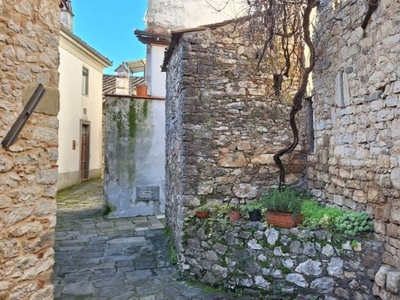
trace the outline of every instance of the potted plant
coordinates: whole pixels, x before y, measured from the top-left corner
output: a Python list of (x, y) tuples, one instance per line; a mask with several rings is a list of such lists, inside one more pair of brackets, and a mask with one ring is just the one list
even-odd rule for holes
[(228, 216), (230, 221), (237, 221), (239, 220), (241, 215), (240, 212), (239, 205), (237, 204), (230, 204), (228, 207)]
[(277, 189), (272, 190), (270, 193), (261, 197), (261, 202), (263, 207), (267, 212), (266, 222), (272, 225), (280, 227), (291, 228), (296, 226), (302, 222), (303, 215), (301, 213), (302, 201), (299, 196), (298, 192), (292, 189), (288, 188), (283, 188), (281, 191)]
[(210, 210), (208, 206), (209, 205), (203, 205), (197, 208), (196, 209), (196, 216), (201, 219), (206, 218), (208, 218), (210, 214)]
[(243, 212), (248, 213), (249, 215), (249, 220), (252, 221), (260, 221), (261, 217), (261, 202), (257, 201), (253, 201), (248, 203), (243, 207)]

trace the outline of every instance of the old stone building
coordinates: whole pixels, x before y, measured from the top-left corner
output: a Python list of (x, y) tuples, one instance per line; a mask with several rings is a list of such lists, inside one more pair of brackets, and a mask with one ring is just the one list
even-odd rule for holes
[[(258, 49), (246, 37), (248, 29), (245, 23), (229, 21), (191, 29), (173, 32), (171, 45), (166, 53), (164, 68), (167, 72), (166, 129), (166, 151), (167, 159), (166, 178), (167, 218), (176, 236), (176, 247), (180, 250), (180, 237), (183, 218), (186, 212), (200, 205), (210, 202), (238, 204), (256, 200), (261, 194), (278, 185), (278, 169), (273, 160), (273, 154), (290, 142), (291, 131), (287, 124), (290, 103), (282, 98), (274, 96), (272, 73), (256, 71), (254, 58)], [(305, 151), (307, 147), (307, 138), (290, 156), (285, 157), (285, 165), (290, 167), (287, 175), (288, 183), (292, 185), (302, 185), (305, 173)], [(305, 135), (305, 126), (301, 130)]]
[[(305, 145), (301, 145), (287, 163), (293, 173), (304, 174), (304, 159), (308, 161), (306, 180), (311, 191), (321, 201), (348, 209), (368, 212), (374, 220), (376, 238), (386, 244), (381, 267), (377, 274), (370, 274), (375, 280), (373, 294), (384, 299), (399, 299), (400, 267), (400, 159), (399, 111), (400, 79), (400, 35), (398, 31), (400, 1), (380, 1), (364, 31), (361, 26), (369, 8), (367, 2), (344, 0), (340, 1), (321, 1), (317, 9), (314, 40), (317, 52), (317, 61), (312, 80), (312, 107), (303, 111), (312, 120), (309, 135), (303, 127)], [(175, 230), (178, 250), (183, 215), (185, 211), (206, 201), (245, 201), (256, 199), (260, 193), (276, 181), (277, 174), (271, 155), (284, 144), (289, 133), (284, 125), (284, 114), (278, 116), (275, 110), (279, 105), (265, 97), (269, 78), (249, 73), (250, 52), (243, 40), (219, 33), (225, 26), (220, 27), (215, 24), (192, 30), (172, 32), (172, 44), (166, 54), (167, 82), (167, 206), (170, 224)]]
[(8, 147), (3, 146), (0, 151), (0, 299), (35, 299), (40, 300), (53, 298), (52, 278), (54, 259), (53, 243), (56, 218), (56, 194), (58, 146), (58, 124), (57, 115), (59, 107), (58, 77), (59, 55), (58, 49), (60, 20), (59, 15), (59, 1), (46, 0), (36, 1), (0, 1), (0, 78), (1, 82), (0, 105), (0, 136), (4, 139), (39, 83), (43, 84), (46, 92), (35, 111), (30, 117), (14, 143)]
[(313, 103), (314, 113), (315, 151), (309, 155), (309, 167), (308, 172), (309, 186), (320, 199), (337, 205), (356, 210), (366, 210), (375, 220), (375, 229), (376, 237), (385, 242), (386, 251), (382, 257), (384, 266), (378, 274), (379, 279), (373, 291), (384, 299), (399, 299), (398, 292), (400, 273), (400, 138), (399, 130), (400, 126), (400, 63), (399, 59), (400, 50), (399, 15), (400, 1), (379, 1), (379, 5), (364, 32), (361, 26), (368, 7), (365, 1), (343, 1), (339, 4), (329, 1), (322, 1), (318, 10), (318, 21), (316, 31), (318, 42), (319, 61), (316, 66), (313, 79), (314, 91)]

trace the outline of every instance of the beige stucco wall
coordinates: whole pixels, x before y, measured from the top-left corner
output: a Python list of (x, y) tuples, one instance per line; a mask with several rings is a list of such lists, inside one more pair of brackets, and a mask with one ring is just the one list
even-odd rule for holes
[(242, 1), (210, 0), (148, 0), (148, 10), (146, 14), (145, 19), (148, 29), (165, 30), (172, 30), (196, 27), (200, 25), (216, 23), (224, 20), (236, 18), (244, 13)]
[[(97, 177), (101, 176), (102, 163), (102, 72), (105, 65), (69, 37), (65, 32), (61, 31), (60, 48), (60, 81), (59, 85), (60, 91), (60, 112), (58, 116), (60, 124), (59, 135), (59, 157), (58, 161), (59, 169), (59, 177), (58, 188), (64, 188), (80, 182), (81, 132), (82, 123), (90, 125), (90, 144), (89, 177)], [(89, 70), (89, 95), (82, 95), (82, 70), (83, 66)], [(72, 145), (74, 139), (76, 142), (76, 147), (74, 151)]]
[(16, 120), (39, 83), (43, 83), (46, 93), (39, 105), (26, 123), (14, 144), (8, 148), (0, 147), (0, 299), (37, 300), (53, 300), (52, 269), (54, 262), (54, 230), (56, 222), (56, 195), (58, 143), (58, 124), (57, 115), (59, 106), (58, 75), (59, 55), (58, 51), (59, 37), (59, 2), (50, 0), (32, 1), (15, 0), (13, 1), (0, 1), (0, 138), (2, 141)]

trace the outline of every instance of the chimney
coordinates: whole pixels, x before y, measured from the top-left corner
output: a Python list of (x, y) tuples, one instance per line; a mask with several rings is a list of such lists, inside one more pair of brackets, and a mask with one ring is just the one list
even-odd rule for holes
[(60, 3), (59, 8), (60, 6), (60, 23), (66, 28), (72, 32), (73, 32), (73, 20), (74, 14), (73, 16), (71, 1), (69, 0), (61, 0)]
[(116, 70), (115, 68), (116, 76), (116, 90), (115, 94), (118, 95), (128, 95), (130, 94), (129, 87), (129, 72), (124, 63), (122, 63)]

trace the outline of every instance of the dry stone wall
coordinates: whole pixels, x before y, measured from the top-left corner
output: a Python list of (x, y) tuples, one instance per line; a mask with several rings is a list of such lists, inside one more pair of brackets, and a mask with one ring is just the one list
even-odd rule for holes
[(375, 230), (377, 237), (385, 243), (385, 251), (383, 255), (383, 263), (375, 293), (383, 299), (399, 299), (400, 241), (400, 120), (400, 34), (398, 29), (400, 22), (400, 1), (378, 0), (379, 7), (373, 14), (365, 31), (360, 27), (368, 6), (367, 1), (347, 1), (322, 1), (318, 10), (318, 18), (316, 32), (318, 57), (313, 80), (315, 97), (313, 98), (314, 106), (315, 152), (309, 156), (310, 166), (308, 172), (309, 186), (319, 198), (334, 204), (356, 210), (366, 210), (375, 220)]
[(183, 242), (185, 251), (182, 256), (183, 262), (181, 268), (184, 275), (209, 285), (237, 291), (242, 291), (259, 299), (329, 299), (333, 300), (346, 299), (376, 299), (373, 295), (373, 280), (380, 266), (382, 253), (384, 249), (382, 243), (363, 237), (350, 237), (326, 231), (313, 231), (295, 228), (289, 229), (269, 227), (260, 222), (231, 222), (209, 219), (201, 220), (193, 217), (185, 223), (185, 234)]
[(54, 258), (53, 244), (56, 219), (56, 194), (58, 148), (58, 123), (57, 116), (59, 105), (58, 83), (59, 3), (51, 0), (31, 1), (17, 0), (13, 1), (0, 1), (0, 139), (4, 138), (38, 84), (42, 83), (47, 91), (41, 102), (26, 124), (15, 143), (7, 149), (2, 147), (0, 151), (0, 299), (36, 300), (53, 299), (53, 289), (52, 282)]
[[(277, 185), (278, 170), (273, 160), (274, 153), (289, 143), (292, 135), (288, 123), (288, 100), (272, 98), (273, 90), (272, 70), (265, 72), (256, 72), (256, 48), (243, 38), (246, 34), (245, 29), (234, 24), (228, 25), (205, 30), (185, 33), (178, 40), (173, 36), (174, 44), (169, 48), (174, 50), (168, 64), (167, 79), (166, 114), (166, 150), (167, 154), (166, 175), (166, 193), (168, 218), (179, 242), (183, 218), (186, 211), (209, 202), (217, 202), (244, 203), (255, 200), (264, 192)], [(292, 155), (285, 158), (285, 164), (289, 167), (287, 177), (288, 184), (302, 184), (305, 167), (305, 155), (306, 143), (300, 145)]]

